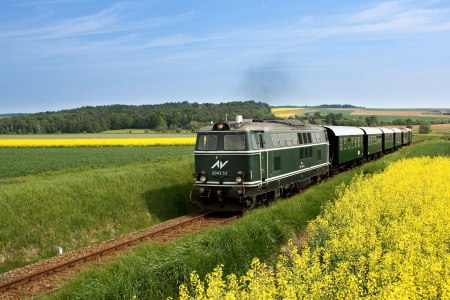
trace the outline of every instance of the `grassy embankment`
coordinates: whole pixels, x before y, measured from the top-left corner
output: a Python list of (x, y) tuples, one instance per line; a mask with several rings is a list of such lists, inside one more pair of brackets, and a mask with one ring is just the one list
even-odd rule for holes
[[(0, 149), (0, 170), (3, 178), (0, 182), (0, 273), (53, 255), (52, 250), (54, 246), (61, 246), (65, 251), (91, 244), (191, 212), (194, 208), (187, 201), (192, 182), (192, 146), (186, 147), (174, 147), (74, 148)], [(14, 177), (23, 174), (34, 175), (23, 177)], [(92, 169), (94, 165), (101, 168)]]
[(229, 225), (212, 228), (198, 234), (190, 236), (166, 245), (150, 243), (121, 257), (104, 268), (94, 268), (84, 272), (57, 293), (49, 297), (57, 299), (129, 299), (134, 296), (145, 299), (156, 299), (177, 295), (179, 284), (188, 282), (190, 272), (196, 269), (201, 278), (218, 264), (224, 264), (225, 275), (231, 272), (241, 275), (247, 270), (253, 257), (258, 257), (264, 260), (273, 259), (288, 239), (294, 238), (305, 229), (306, 225), (319, 214), (323, 205), (336, 197), (335, 190), (337, 186), (348, 184), (356, 173), (374, 173), (384, 169), (386, 165), (401, 158), (428, 155), (450, 155), (450, 147), (447, 141), (432, 140), (402, 149), (377, 161), (367, 164), (349, 172), (343, 173), (286, 201), (280, 201), (268, 208), (262, 208), (250, 212), (244, 217)]

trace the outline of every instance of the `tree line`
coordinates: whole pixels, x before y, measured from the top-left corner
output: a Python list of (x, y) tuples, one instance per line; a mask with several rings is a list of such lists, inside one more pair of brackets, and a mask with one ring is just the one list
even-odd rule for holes
[(53, 112), (46, 112), (22, 115), (0, 119), (0, 134), (35, 134), (58, 133), (95, 133), (108, 130), (131, 129), (150, 129), (163, 132), (167, 130), (186, 130), (194, 132), (200, 127), (207, 124), (225, 119), (228, 115), (231, 120), (238, 114), (245, 118), (262, 119), (268, 119), (273, 118), (270, 106), (265, 103), (252, 101), (219, 103), (219, 104), (206, 103), (202, 104), (185, 102), (168, 103), (155, 105), (126, 105), (90, 106)]
[(398, 118), (391, 121), (386, 121), (380, 120), (374, 115), (364, 117), (362, 116), (352, 119), (345, 118), (345, 116), (341, 113), (328, 113), (327, 115), (323, 115), (319, 112), (315, 112), (314, 114), (306, 113), (305, 116), (296, 116), (295, 118), (303, 122), (311, 124), (324, 125), (347, 126), (363, 127), (365, 126), (372, 127), (381, 126), (396, 125), (405, 126), (411, 129), (413, 125), (420, 124), (420, 133), (429, 133), (431, 130), (430, 122), (436, 124), (448, 123), (446, 119), (437, 119), (434, 121), (427, 121), (409, 118), (403, 119)]

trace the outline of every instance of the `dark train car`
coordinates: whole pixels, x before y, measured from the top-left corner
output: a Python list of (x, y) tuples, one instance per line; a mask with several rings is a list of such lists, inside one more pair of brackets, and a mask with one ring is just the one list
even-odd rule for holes
[(394, 149), (394, 133), (393, 129), (387, 128), (380, 128), (380, 131), (381, 129), (383, 133), (382, 138), (382, 146), (383, 152), (388, 151), (390, 151)]
[(338, 166), (353, 162), (363, 158), (364, 153), (364, 149), (363, 140), (366, 133), (361, 129), (356, 127), (340, 126), (324, 126), (326, 129), (328, 134), (328, 138), (330, 142), (330, 158), (333, 166)]
[(364, 139), (363, 138), (364, 148), (364, 156), (369, 157), (373, 157), (377, 156), (381, 154), (383, 150), (382, 138), (383, 132), (381, 129), (373, 127), (358, 127), (361, 129), (365, 132)]
[(396, 149), (402, 146), (402, 131), (400, 129), (396, 128), (391, 128), (394, 132), (394, 148)]
[(294, 120), (261, 121), (243, 120), (239, 116), (235, 122), (222, 122), (200, 129), (198, 133), (195, 151), (195, 182), (191, 195), (191, 200), (199, 204), (201, 208), (218, 210), (237, 211), (250, 208), (257, 204), (263, 203), (291, 193), (329, 175), (329, 146), (325, 129), (322, 127), (307, 125)]
[(407, 145), (409, 140), (409, 131), (405, 128), (400, 128), (400, 129), (402, 133), (402, 145)]
[(404, 145), (408, 145), (412, 143), (412, 130), (408, 128), (403, 128), (399, 129), (402, 131), (402, 144)]

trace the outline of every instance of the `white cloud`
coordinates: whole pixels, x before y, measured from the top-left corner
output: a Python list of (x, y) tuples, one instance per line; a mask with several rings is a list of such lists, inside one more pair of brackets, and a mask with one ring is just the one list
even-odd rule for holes
[(355, 17), (356, 20), (364, 21), (368, 21), (387, 18), (398, 12), (402, 10), (402, 1), (393, 1), (391, 2), (387, 2), (381, 3), (375, 6), (361, 11), (356, 14)]

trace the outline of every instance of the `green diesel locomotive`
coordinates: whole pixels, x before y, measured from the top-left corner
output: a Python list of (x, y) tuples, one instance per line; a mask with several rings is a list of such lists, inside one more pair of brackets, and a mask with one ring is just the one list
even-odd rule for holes
[(323, 179), (342, 168), (359, 164), (411, 142), (411, 130), (362, 127), (334, 126), (320, 126), (308, 125), (295, 120), (246, 120), (238, 115), (235, 122), (221, 122), (202, 128), (198, 131), (195, 149), (195, 181), (191, 194), (191, 201), (198, 203), (203, 210), (241, 211), (286, 196)]
[(235, 122), (220, 122), (199, 130), (195, 149), (195, 182), (190, 199), (200, 204), (203, 209), (238, 211), (285, 196), (328, 176), (330, 170), (329, 153), (329, 145), (325, 128), (311, 125), (307, 125), (295, 120), (276, 120), (270, 121), (244, 120), (239, 115)]

